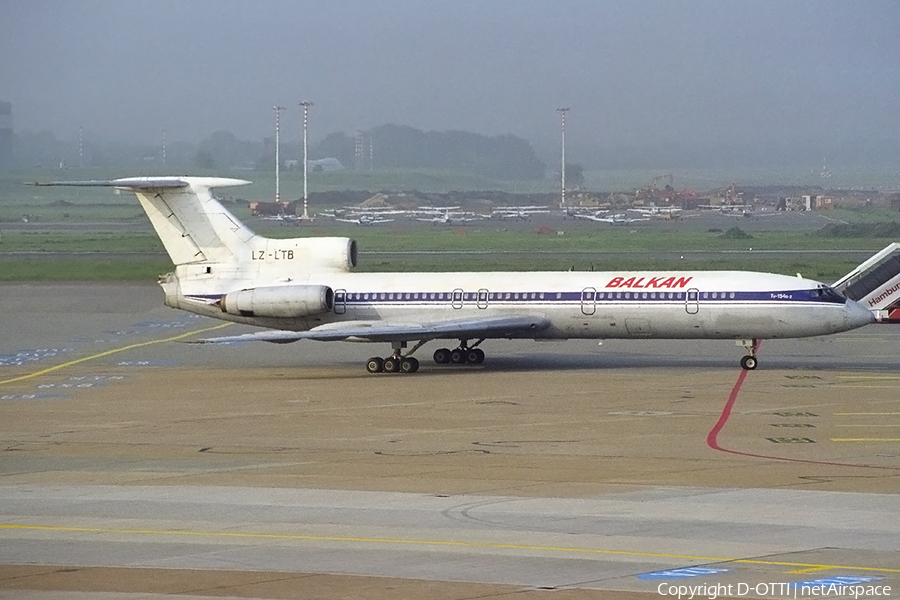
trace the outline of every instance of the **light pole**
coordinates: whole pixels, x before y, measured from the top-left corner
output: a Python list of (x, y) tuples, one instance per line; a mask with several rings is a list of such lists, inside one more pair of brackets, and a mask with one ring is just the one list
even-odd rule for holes
[(303, 107), (303, 196), (303, 213), (302, 218), (305, 220), (309, 219), (308, 210), (308, 121), (308, 111), (310, 106), (314, 106), (312, 101), (303, 101), (298, 104)]
[(565, 124), (566, 112), (570, 110), (568, 107), (561, 107), (557, 109), (561, 116), (561, 200), (560, 205), (561, 209), (566, 209), (566, 194), (565, 171)]
[(275, 175), (276, 181), (275, 202), (280, 203), (280, 111), (285, 108), (277, 105), (272, 108), (275, 112)]

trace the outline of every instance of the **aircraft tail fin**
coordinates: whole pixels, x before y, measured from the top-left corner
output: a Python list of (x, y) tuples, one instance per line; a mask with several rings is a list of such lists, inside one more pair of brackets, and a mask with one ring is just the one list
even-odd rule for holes
[(236, 218), (212, 195), (211, 188), (245, 185), (251, 182), (238, 179), (210, 177), (137, 177), (112, 180), (88, 181), (60, 181), (35, 185), (52, 185), (110, 187), (129, 190), (135, 193), (175, 265), (238, 262), (243, 251), (257, 235)]
[(888, 246), (865, 261), (849, 273), (834, 283), (833, 287), (848, 298), (859, 302), (874, 312), (879, 320), (890, 321), (900, 319), (900, 243), (893, 243)]

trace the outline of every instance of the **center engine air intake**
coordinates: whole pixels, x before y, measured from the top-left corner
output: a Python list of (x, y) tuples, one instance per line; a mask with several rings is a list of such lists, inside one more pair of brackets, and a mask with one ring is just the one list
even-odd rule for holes
[(334, 292), (330, 287), (318, 285), (288, 285), (252, 288), (228, 293), (222, 296), (218, 304), (223, 312), (237, 316), (251, 317), (294, 318), (310, 316), (330, 311), (334, 306)]
[(297, 238), (286, 240), (274, 240), (270, 242), (280, 249), (293, 250), (295, 259), (294, 264), (300, 265), (308, 271), (336, 271), (347, 272), (357, 265), (358, 253), (357, 242), (351, 238), (333, 237), (325, 237), (321, 238)]

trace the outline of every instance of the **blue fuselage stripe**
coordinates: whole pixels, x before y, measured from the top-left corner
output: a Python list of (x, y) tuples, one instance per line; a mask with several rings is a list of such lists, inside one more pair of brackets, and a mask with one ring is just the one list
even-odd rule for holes
[[(452, 304), (477, 305), (499, 304), (506, 305), (546, 305), (579, 303), (616, 304), (627, 302), (642, 303), (676, 303), (690, 302), (727, 304), (732, 303), (783, 303), (790, 302), (823, 304), (844, 304), (845, 298), (819, 295), (816, 290), (801, 290), (770, 292), (762, 291), (708, 292), (686, 291), (675, 292), (661, 291), (614, 291), (538, 292), (463, 292), (458, 290), (451, 292), (363, 292), (335, 290), (335, 301), (344, 305), (368, 306), (379, 305), (413, 305), (426, 306)], [(192, 295), (196, 299), (214, 301), (220, 299), (222, 295)]]

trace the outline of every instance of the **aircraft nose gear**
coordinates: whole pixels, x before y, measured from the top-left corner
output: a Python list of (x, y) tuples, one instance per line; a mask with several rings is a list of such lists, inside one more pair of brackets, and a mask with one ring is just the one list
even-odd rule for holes
[(370, 373), (415, 373), (419, 367), (419, 361), (411, 356), (425, 341), (420, 341), (405, 356), (401, 354), (402, 349), (406, 347), (406, 342), (398, 342), (392, 343), (393, 349), (393, 354), (389, 357), (383, 359), (379, 357), (371, 357), (366, 363), (366, 370)]
[(452, 350), (445, 348), (440, 348), (434, 352), (433, 357), (436, 364), (465, 364), (478, 365), (483, 363), (485, 359), (485, 355), (484, 351), (476, 347), (485, 340), (481, 339), (471, 346), (468, 346), (467, 340), (460, 340), (460, 346)]
[(737, 344), (744, 347), (747, 350), (748, 354), (740, 359), (740, 366), (745, 370), (752, 370), (756, 369), (758, 362), (756, 356), (756, 352), (759, 345), (759, 340), (755, 339), (750, 340), (739, 340)]

